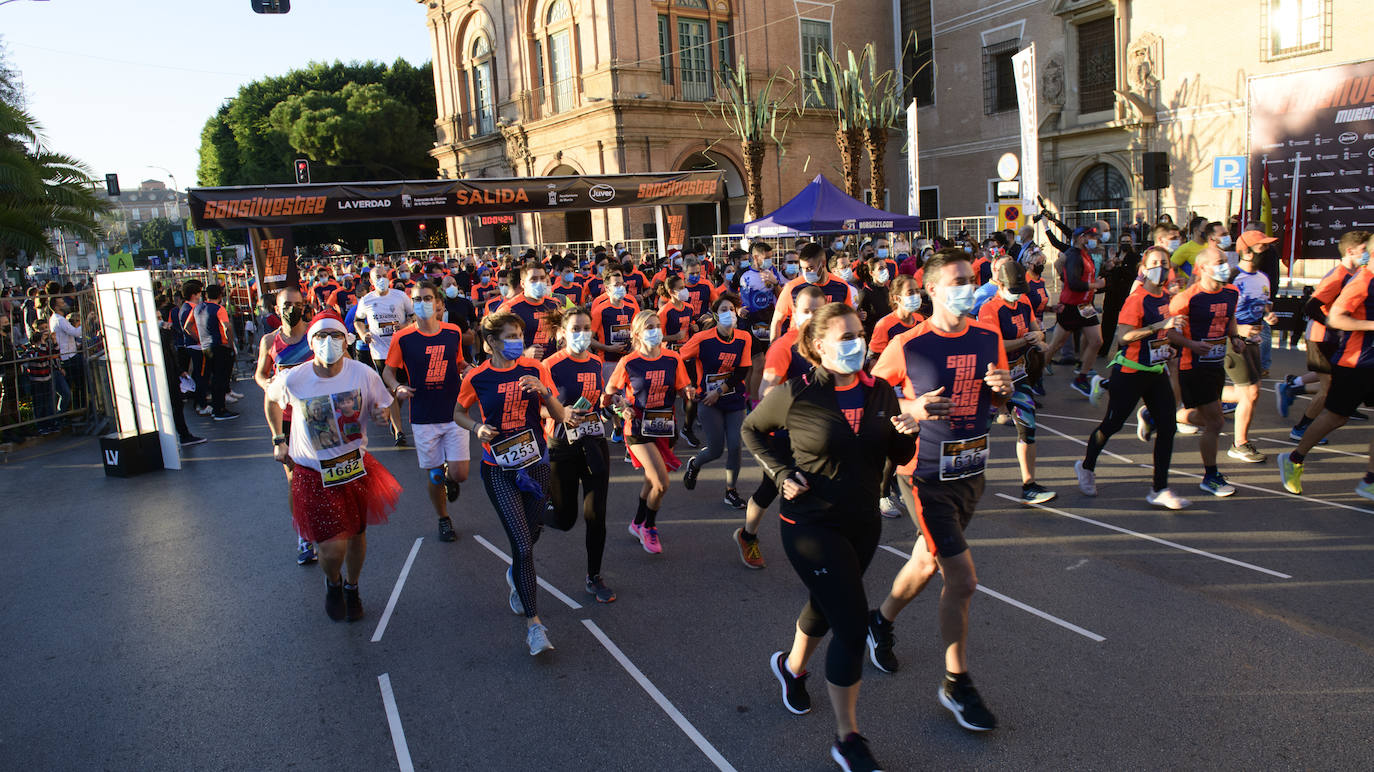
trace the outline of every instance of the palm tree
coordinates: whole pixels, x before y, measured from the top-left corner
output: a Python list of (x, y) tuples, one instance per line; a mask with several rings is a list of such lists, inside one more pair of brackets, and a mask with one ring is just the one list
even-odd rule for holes
[[(791, 120), (796, 114), (795, 109), (786, 107), (795, 88), (795, 83), (776, 74), (770, 77), (755, 94), (751, 89), (745, 59), (741, 56), (737, 67), (729, 69), (729, 73), (717, 73), (719, 103), (709, 110), (723, 120), (731, 134), (740, 141), (744, 164), (744, 174), (746, 190), (745, 221), (757, 219), (763, 215), (762, 169), (768, 142), (774, 143), (780, 156), (785, 153), (784, 143)], [(788, 90), (780, 97), (774, 97), (773, 92), (778, 85), (786, 85)]]
[(880, 74), (876, 72), (876, 56), (871, 56), (872, 43), (865, 48), (864, 57), (868, 59), (868, 80), (861, 108), (862, 140), (869, 159), (870, 181), (874, 207), (883, 208), (882, 197), (886, 187), (884, 162), (889, 130), (897, 127), (904, 110), (897, 73), (889, 69)]
[(809, 82), (818, 103), (836, 110), (836, 142), (840, 156), (844, 192), (857, 200), (861, 194), (861, 183), (858, 167), (860, 147), (863, 140), (865, 93), (862, 75), (865, 65), (870, 65), (869, 59), (875, 55), (872, 43), (866, 45), (857, 61), (852, 50), (848, 51), (845, 67), (838, 63), (830, 53), (822, 48), (817, 51), (817, 76)]

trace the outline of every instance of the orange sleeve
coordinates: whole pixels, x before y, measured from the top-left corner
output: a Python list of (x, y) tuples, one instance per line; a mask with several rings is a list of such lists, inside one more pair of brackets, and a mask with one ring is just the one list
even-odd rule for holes
[(890, 314), (879, 321), (875, 327), (869, 346), (870, 351), (876, 354), (880, 354), (886, 349), (890, 339), (889, 335), (891, 329), (895, 323), (895, 316)]
[(408, 327), (407, 330), (403, 330), (394, 336), (387, 354), (385, 362), (386, 366), (401, 370), (405, 369), (400, 343), (404, 336), (408, 331)]
[(1143, 294), (1134, 293), (1129, 295), (1118, 315), (1118, 322), (1137, 328), (1142, 326), (1143, 316)]
[(736, 340), (743, 340), (743, 353), (740, 368), (747, 368), (752, 366), (752, 342), (747, 334), (739, 330), (735, 330), (735, 336)]
[(605, 338), (601, 316), (599, 312), (599, 308), (594, 306), (590, 314), (591, 318), (593, 338), (604, 344), (607, 342)]
[(765, 355), (765, 365), (764, 374), (776, 381), (784, 380), (789, 369), (791, 361), (791, 346), (785, 340), (781, 339), (771, 344)]
[(708, 333), (715, 334), (714, 331), (707, 331), (693, 336), (686, 342), (678, 353), (682, 360), (685, 361), (696, 358), (699, 354), (700, 343), (702, 336)]
[(1182, 291), (1173, 297), (1169, 305), (1169, 313), (1172, 315), (1186, 314), (1190, 300), (1193, 294), (1191, 287)]
[(1323, 306), (1330, 307), (1342, 290), (1341, 281), (1345, 276), (1338, 270), (1333, 270), (1320, 282), (1313, 295)]
[(691, 384), (686, 368), (681, 358), (676, 358), (677, 364), (675, 389), (682, 390)]
[(1329, 304), (1332, 311), (1340, 310), (1358, 319), (1363, 319), (1363, 311), (1362, 307), (1368, 295), (1369, 282), (1357, 278), (1351, 280), (1340, 292), (1336, 299)]
[[(902, 345), (891, 345), (905, 341), (906, 332), (892, 340), (885, 348), (874, 365), (871, 374), (874, 378), (885, 381), (895, 387), (901, 387), (907, 379), (905, 358)], [(906, 395), (910, 397), (915, 395)]]
[(983, 304), (980, 308), (978, 316), (978, 321), (982, 323), (1000, 327), (1000, 322), (998, 319), (996, 301), (1001, 299), (995, 296)]
[(221, 327), (221, 334), (224, 339), (231, 342), (234, 338), (226, 308), (224, 306), (220, 306), (217, 317)]
[(626, 364), (632, 356), (626, 356), (619, 360), (610, 378), (605, 385), (608, 392), (616, 392), (623, 391), (627, 385), (626, 368)]
[(662, 326), (666, 329), (668, 324), (669, 312), (671, 309), (671, 305), (661, 305), (657, 312), (658, 317)]
[(471, 371), (463, 378), (458, 397), (458, 402), (465, 410), (470, 408), (473, 404), (477, 402), (477, 395), (472, 383), (474, 376), (483, 368), (479, 367)]
[(539, 380), (556, 395), (557, 387), (552, 378), (549, 368), (542, 362), (537, 362), (536, 365), (539, 371)]
[(785, 284), (782, 289), (775, 305), (774, 318), (780, 319), (791, 316), (793, 308), (793, 304), (791, 288), (794, 286), (795, 279)]

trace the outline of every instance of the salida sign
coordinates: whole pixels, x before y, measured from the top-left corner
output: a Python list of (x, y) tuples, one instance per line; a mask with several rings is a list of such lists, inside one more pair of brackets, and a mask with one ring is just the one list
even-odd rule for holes
[(197, 229), (214, 229), (328, 223), (386, 219), (424, 219), (437, 217), (575, 211), (613, 206), (624, 207), (717, 202), (724, 196), (723, 174), (712, 170), (661, 174), (605, 175), (601, 176), (414, 181), (345, 184), (291, 185), (190, 189), (190, 210)]

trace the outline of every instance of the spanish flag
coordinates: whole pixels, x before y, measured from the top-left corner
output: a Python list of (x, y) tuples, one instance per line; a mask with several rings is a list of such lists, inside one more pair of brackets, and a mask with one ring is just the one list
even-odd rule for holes
[(1263, 171), (1259, 218), (1262, 226), (1262, 230), (1266, 236), (1273, 236), (1272, 209), (1272, 204), (1270, 196), (1269, 176), (1267, 158), (1263, 163)]

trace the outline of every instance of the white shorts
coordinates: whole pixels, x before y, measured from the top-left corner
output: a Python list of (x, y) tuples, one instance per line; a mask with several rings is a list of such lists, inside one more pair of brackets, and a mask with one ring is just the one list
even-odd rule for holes
[(447, 461), (468, 461), (470, 457), (470, 432), (451, 421), (446, 423), (424, 424), (411, 424), (420, 468), (427, 470), (440, 467)]

